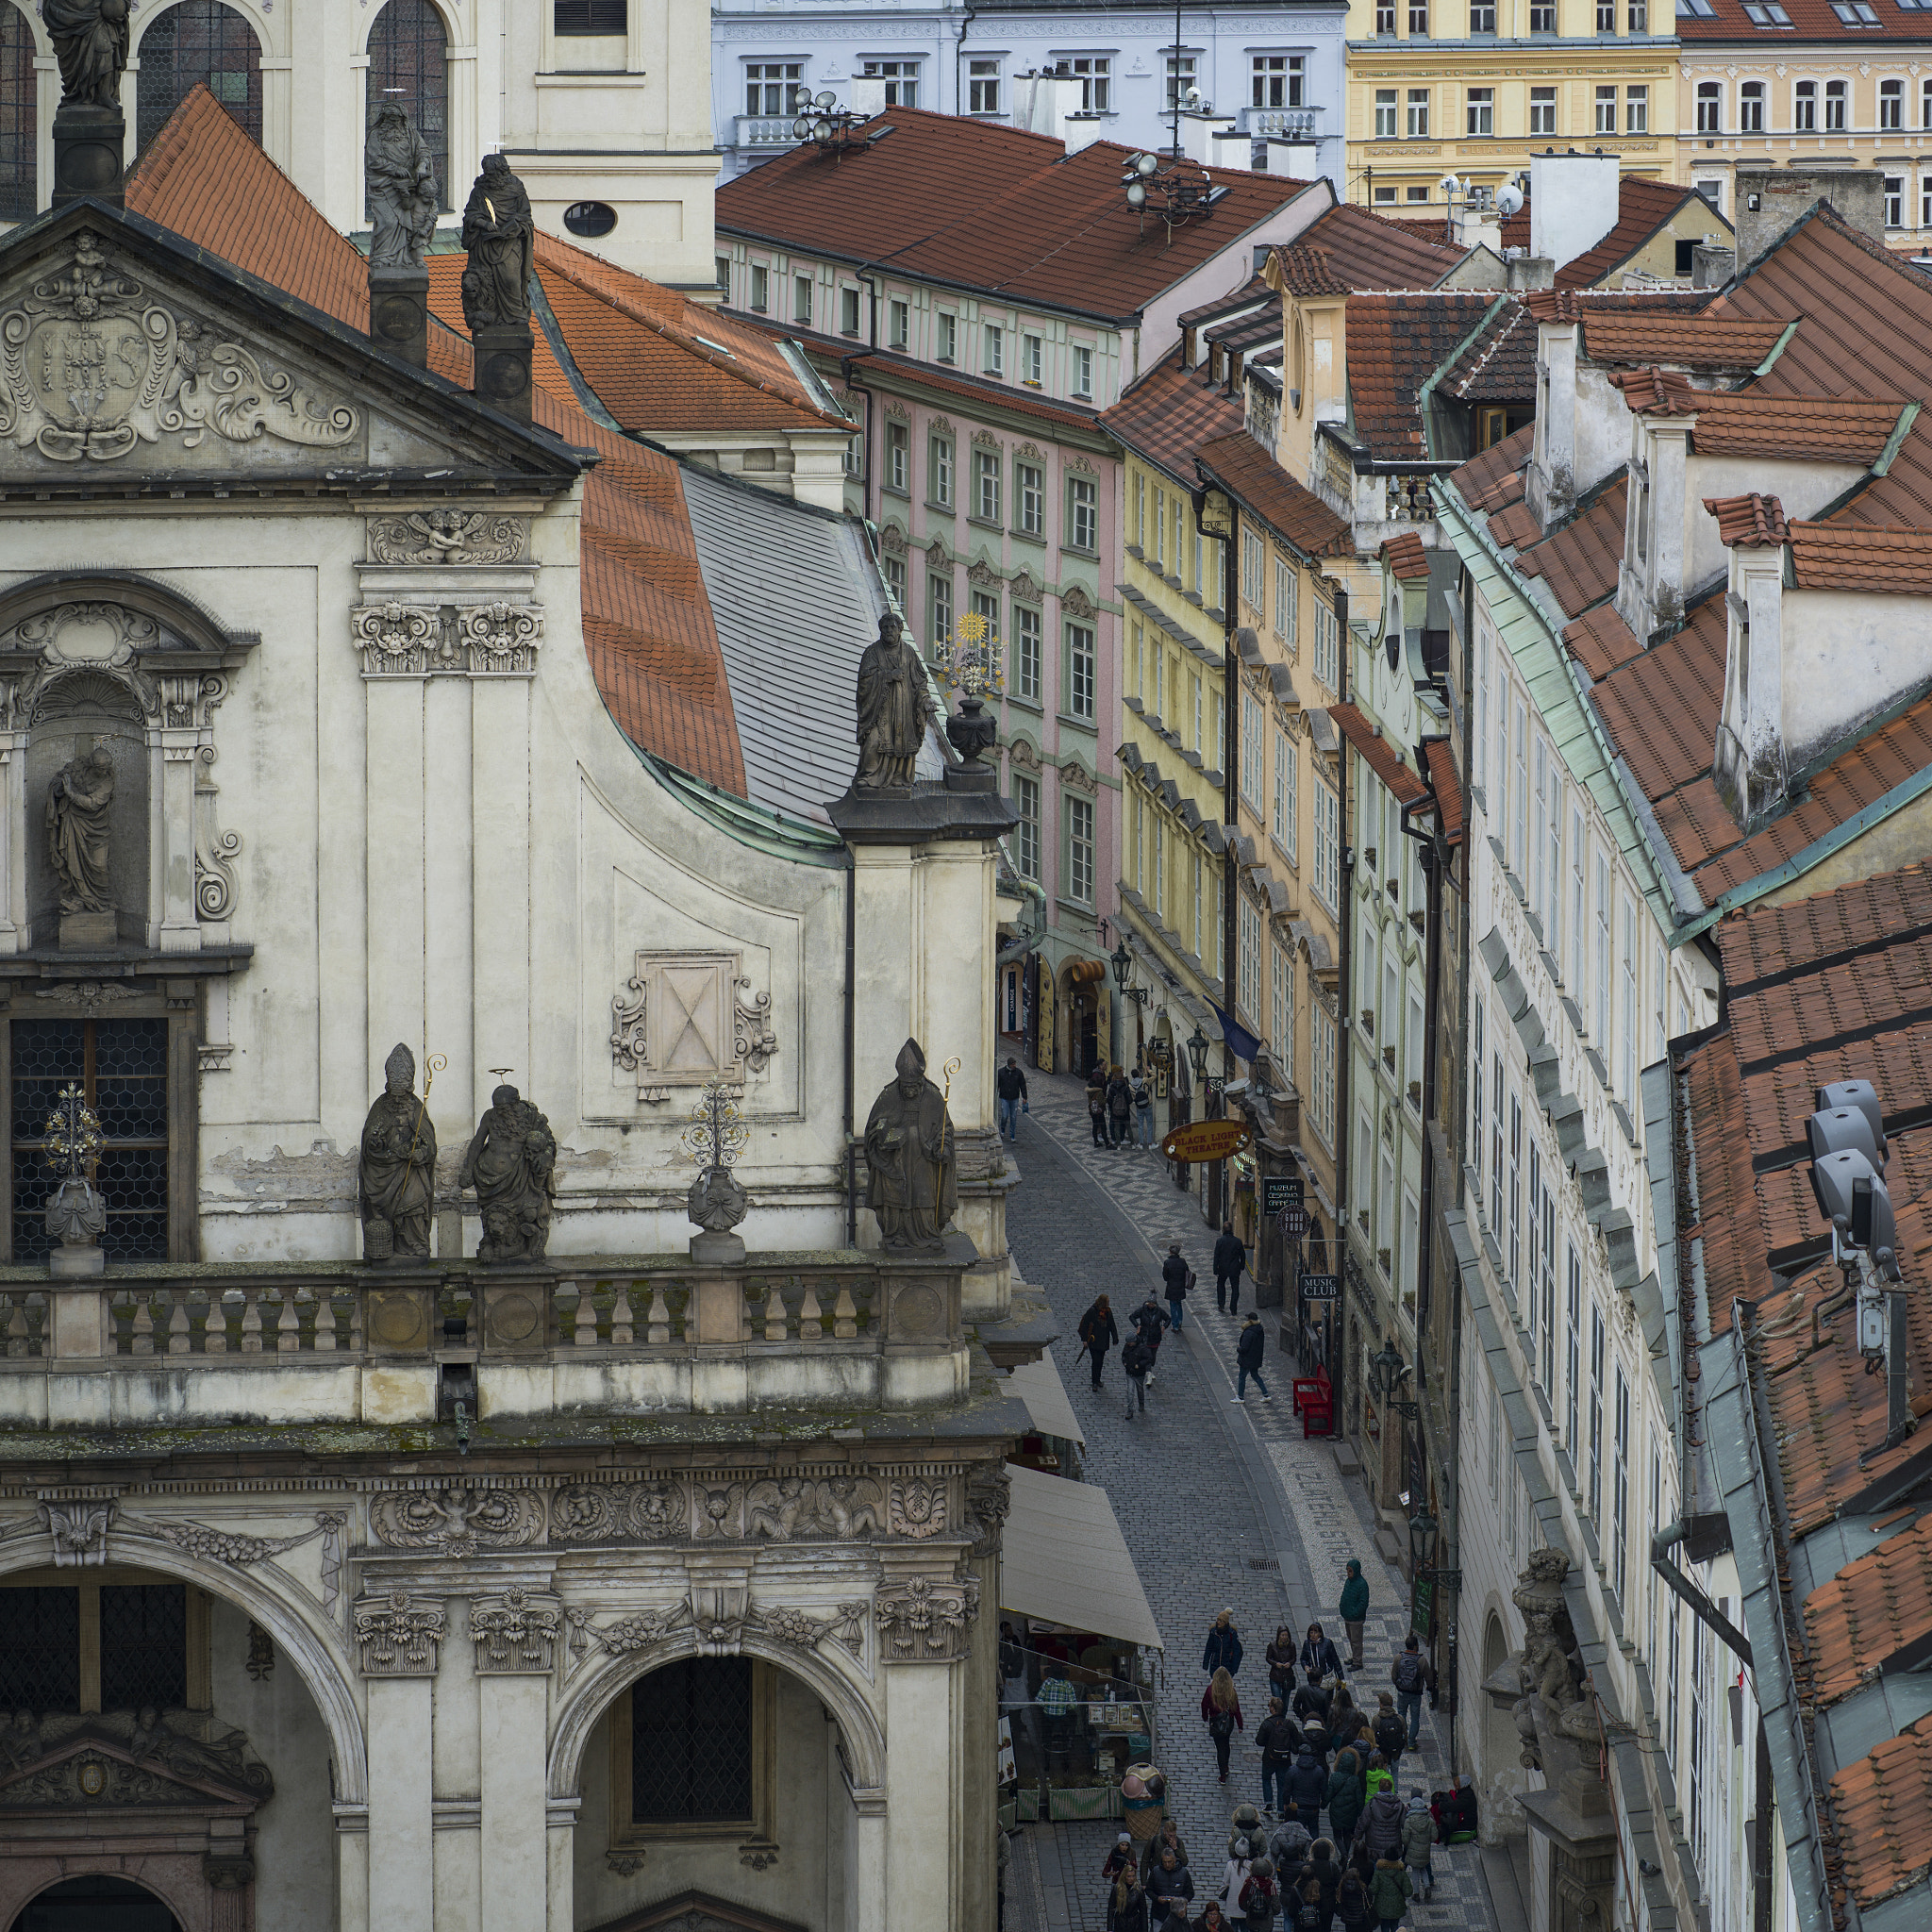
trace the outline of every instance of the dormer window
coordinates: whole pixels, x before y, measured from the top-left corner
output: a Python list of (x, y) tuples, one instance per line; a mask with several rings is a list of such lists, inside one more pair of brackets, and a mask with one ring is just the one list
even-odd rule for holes
[(1834, 0), (1832, 10), (1841, 24), (1853, 28), (1878, 27), (1880, 23), (1874, 8), (1867, 0)]
[(1744, 12), (1752, 24), (1761, 28), (1790, 28), (1793, 24), (1785, 7), (1776, 0), (1745, 0)]

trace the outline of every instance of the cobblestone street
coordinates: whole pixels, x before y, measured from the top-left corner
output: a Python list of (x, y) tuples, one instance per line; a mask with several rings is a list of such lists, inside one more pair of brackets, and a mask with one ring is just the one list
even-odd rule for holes
[[(1340, 1475), (1328, 1442), (1304, 1440), (1291, 1406), (1291, 1363), (1274, 1347), (1274, 1311), (1264, 1372), (1274, 1399), (1234, 1402), (1237, 1320), (1214, 1308), (1211, 1230), (1171, 1180), (1158, 1152), (1092, 1147), (1082, 1082), (1029, 1073), (1032, 1111), (1022, 1118), (1015, 1154), (1024, 1184), (1009, 1198), (1009, 1240), (1021, 1274), (1046, 1293), (1062, 1334), (1054, 1354), (1087, 1441), (1086, 1479), (1108, 1490), (1167, 1647), (1158, 1696), (1158, 1761), (1170, 1779), (1169, 1806), (1189, 1846), (1198, 1908), (1223, 1882), (1228, 1817), (1239, 1801), (1261, 1802), (1259, 1754), (1252, 1740), (1269, 1701), (1262, 1650), (1280, 1623), (1299, 1636), (1315, 1618), (1341, 1643), (1337, 1606), (1347, 1558), (1359, 1557), (1372, 1592), (1358, 1693), (1371, 1711), (1407, 1630), (1407, 1585), (1376, 1554), (1365, 1493)], [(1098, 1932), (1104, 1924), (1099, 1872), (1118, 1824), (1086, 1823), (1023, 1826), (1015, 1841), (1007, 1890), (1008, 1932)], [(1098, 1292), (1108, 1292), (1124, 1335), (1127, 1312), (1159, 1286), (1158, 1261), (1175, 1240), (1199, 1276), (1180, 1335), (1164, 1342), (1144, 1417), (1124, 1418), (1126, 1383), (1115, 1349), (1097, 1394), (1076, 1352), (1078, 1319)], [(1238, 1736), (1227, 1787), (1218, 1785), (1213, 1750), (1199, 1714), (1202, 1646), (1216, 1611), (1231, 1606), (1246, 1654), (1237, 1679), (1246, 1730)], [(1497, 1926), (1474, 1847), (1436, 1848), (1434, 1898), (1411, 1908), (1406, 1924), (1432, 1929)], [(1446, 1719), (1425, 1710), (1421, 1751), (1404, 1758), (1402, 1790), (1447, 1783)]]

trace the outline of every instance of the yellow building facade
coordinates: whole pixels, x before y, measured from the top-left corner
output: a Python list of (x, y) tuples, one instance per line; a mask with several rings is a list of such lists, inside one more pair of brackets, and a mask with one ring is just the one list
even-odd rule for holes
[(1624, 173), (1671, 179), (1674, 165), (1680, 87), (1668, 0), (1351, 0), (1347, 28), (1347, 198), (1395, 215), (1442, 208), (1441, 176), (1450, 174), (1492, 190), (1526, 167), (1530, 152), (1552, 146), (1615, 153)]

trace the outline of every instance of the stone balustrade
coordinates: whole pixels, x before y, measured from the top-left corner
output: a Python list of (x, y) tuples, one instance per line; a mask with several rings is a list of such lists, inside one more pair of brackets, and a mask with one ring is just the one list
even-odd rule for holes
[(471, 1418), (574, 1413), (914, 1406), (959, 1399), (967, 1390), (967, 1344), (960, 1315), (961, 1278), (977, 1257), (969, 1240), (954, 1234), (942, 1253), (905, 1256), (843, 1252), (754, 1256), (733, 1269), (709, 1269), (680, 1257), (563, 1257), (544, 1266), (485, 1267), (473, 1262), (126, 1266), (77, 1281), (53, 1281), (27, 1268), (0, 1269), (0, 1427), (55, 1425), (80, 1418), (88, 1391), (119, 1425), (233, 1422), (447, 1422), (458, 1398)]

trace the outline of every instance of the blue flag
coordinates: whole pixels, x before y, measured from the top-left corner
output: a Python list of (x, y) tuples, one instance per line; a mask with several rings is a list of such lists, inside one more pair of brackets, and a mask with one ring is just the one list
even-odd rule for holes
[(1261, 1041), (1244, 1028), (1216, 1003), (1210, 1002), (1221, 1024), (1224, 1042), (1231, 1053), (1238, 1058), (1252, 1065), (1262, 1051)]

